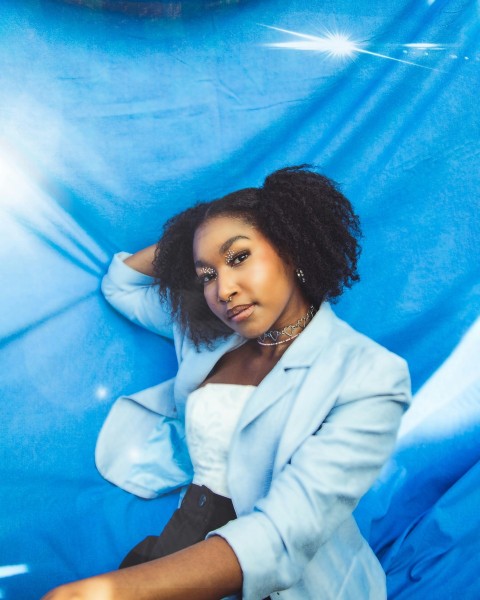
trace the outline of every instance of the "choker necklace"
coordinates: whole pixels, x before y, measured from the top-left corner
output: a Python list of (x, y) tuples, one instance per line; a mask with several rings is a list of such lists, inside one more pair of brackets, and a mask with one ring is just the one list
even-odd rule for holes
[[(313, 305), (311, 305), (307, 313), (293, 324), (285, 326), (282, 330), (271, 330), (264, 333), (256, 339), (259, 345), (266, 346), (274, 346), (289, 342), (295, 339), (305, 328), (314, 315), (316, 311)], [(285, 339), (278, 341), (278, 338), (283, 335), (289, 336)], [(296, 329), (300, 329), (299, 333), (295, 333)], [(265, 341), (268, 339), (273, 340), (269, 342)]]

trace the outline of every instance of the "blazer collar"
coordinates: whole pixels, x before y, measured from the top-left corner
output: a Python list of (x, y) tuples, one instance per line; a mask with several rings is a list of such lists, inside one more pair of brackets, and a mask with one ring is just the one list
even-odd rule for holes
[(238, 423), (238, 432), (246, 427), (268, 408), (275, 403), (288, 392), (297, 385), (302, 375), (298, 369), (303, 368), (309, 368), (326, 344), (331, 332), (336, 317), (328, 304), (324, 302), (310, 323), (284, 354), (272, 370), (262, 381), (249, 399)]
[(305, 329), (286, 351), (278, 363), (285, 369), (306, 367), (310, 366), (323, 348), (330, 336), (333, 324), (337, 318), (330, 306), (327, 302), (323, 302), (310, 323)]
[[(308, 368), (324, 347), (330, 335), (333, 323), (336, 318), (328, 303), (324, 301), (310, 323), (286, 351), (272, 370), (259, 385), (252, 398), (262, 394), (261, 402), (256, 397), (254, 402), (247, 403), (256, 408), (246, 411), (244, 423), (253, 419), (286, 392), (293, 384), (293, 379), (288, 375), (289, 371), (298, 368)], [(189, 356), (180, 365), (175, 384), (175, 397), (179, 413), (183, 418), (186, 398), (205, 378), (219, 359), (226, 353), (242, 345), (248, 340), (237, 334), (233, 334), (226, 339), (219, 341), (212, 350), (198, 353), (192, 347), (189, 352)], [(263, 393), (268, 388), (268, 393)]]

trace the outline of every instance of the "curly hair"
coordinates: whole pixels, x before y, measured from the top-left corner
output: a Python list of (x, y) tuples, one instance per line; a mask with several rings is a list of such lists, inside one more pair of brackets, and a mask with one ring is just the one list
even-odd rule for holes
[(202, 344), (212, 347), (213, 341), (231, 335), (231, 330), (210, 311), (203, 294), (203, 286), (199, 284), (194, 266), (192, 246), (195, 232), (201, 224), (214, 217), (229, 216), (240, 218), (255, 227), (269, 240), (280, 256), (304, 272), (305, 283), (301, 284), (305, 297), (317, 308), (325, 300), (334, 301), (358, 279), (357, 263), (360, 252), (358, 240), (361, 236), (358, 217), (354, 212), (350, 202), (339, 190), (337, 184), (326, 176), (308, 169), (306, 164), (280, 169), (267, 176), (262, 187), (242, 189), (215, 200), (198, 204), (170, 218), (165, 224), (163, 234), (157, 245), (153, 267), (161, 298), (169, 302), (174, 316), (198, 348)]

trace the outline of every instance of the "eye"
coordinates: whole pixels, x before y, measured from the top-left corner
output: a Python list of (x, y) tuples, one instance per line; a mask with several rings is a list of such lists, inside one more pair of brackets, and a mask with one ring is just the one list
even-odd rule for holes
[(216, 277), (216, 271), (212, 268), (208, 267), (204, 267), (197, 276), (198, 280), (202, 285), (206, 285), (208, 283)]
[(246, 260), (250, 254), (248, 251), (242, 251), (236, 254), (235, 254), (228, 252), (226, 258), (226, 264), (230, 266), (235, 266), (240, 264)]

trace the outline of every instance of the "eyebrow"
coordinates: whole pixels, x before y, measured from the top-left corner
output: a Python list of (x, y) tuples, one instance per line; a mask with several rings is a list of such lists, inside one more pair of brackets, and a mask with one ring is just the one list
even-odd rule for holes
[(219, 254), (222, 255), (227, 252), (233, 243), (239, 239), (247, 239), (247, 240), (251, 239), (246, 236), (242, 235), (238, 235), (230, 238), (220, 246), (219, 250)]
[[(243, 235), (237, 235), (232, 237), (227, 240), (220, 246), (219, 251), (219, 255), (222, 255), (226, 253), (236, 240), (243, 239), (249, 240), (251, 239), (247, 236)], [(196, 267), (200, 267), (205, 266), (205, 262), (199, 260), (194, 263)]]

